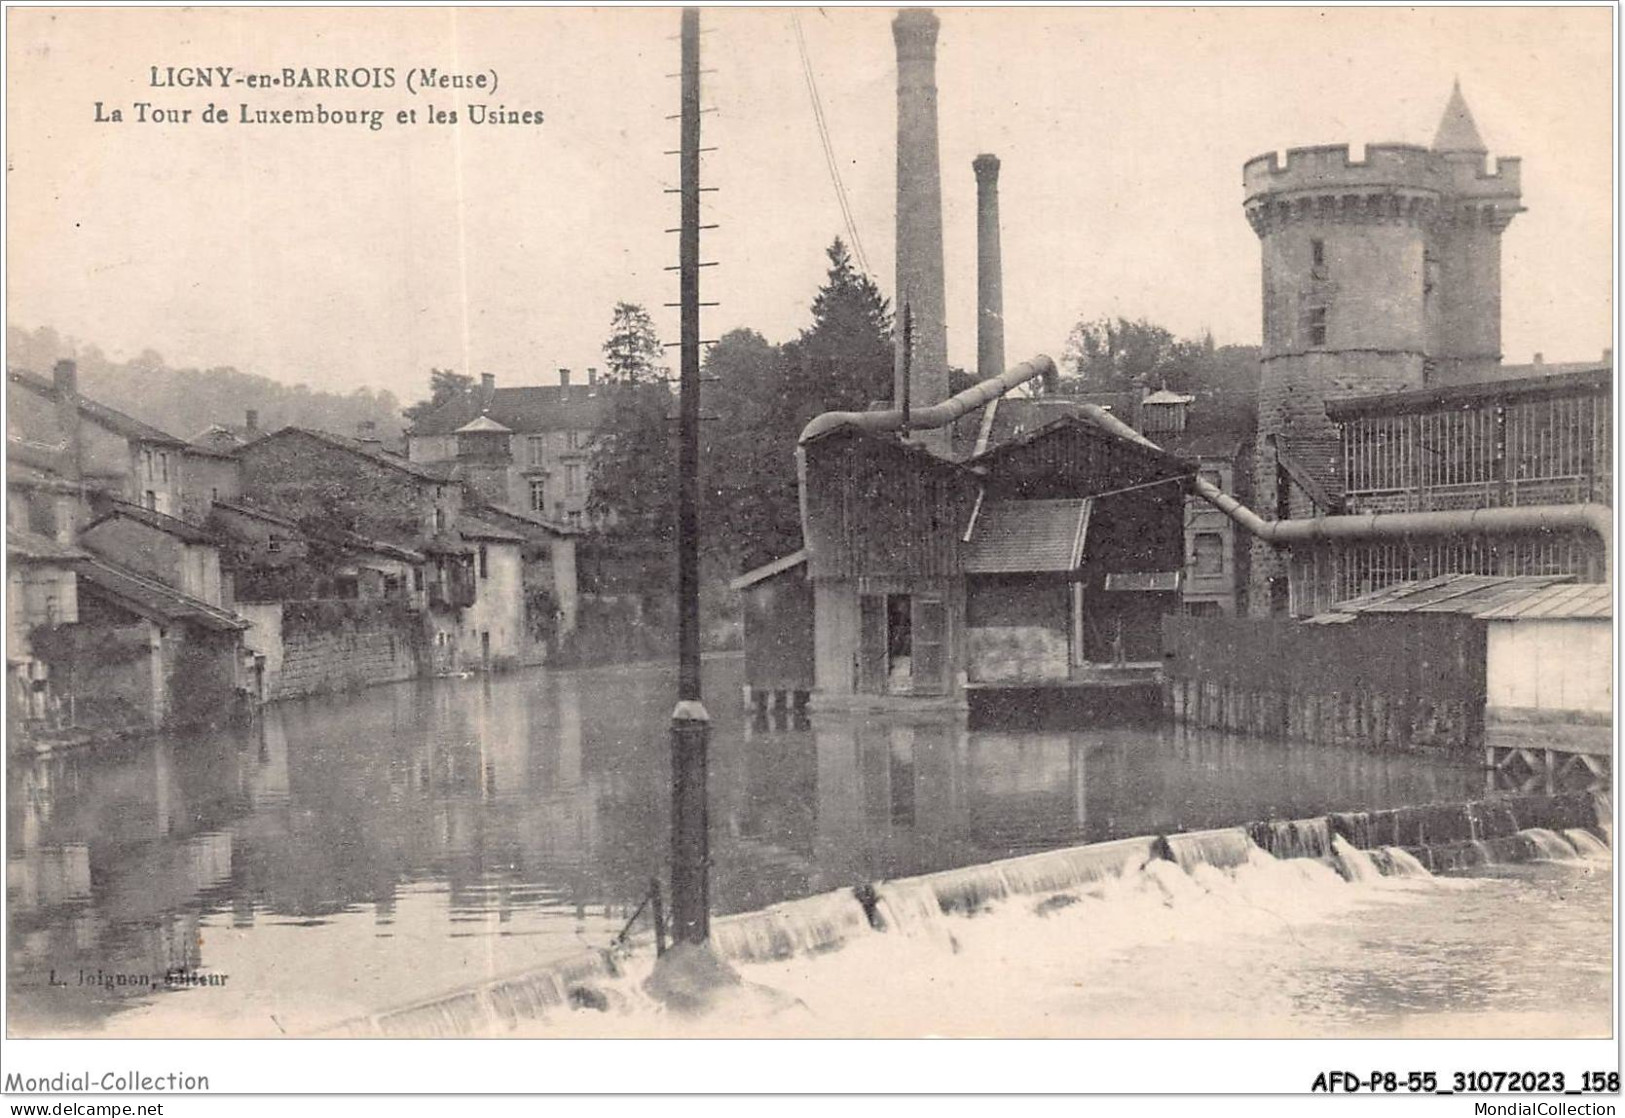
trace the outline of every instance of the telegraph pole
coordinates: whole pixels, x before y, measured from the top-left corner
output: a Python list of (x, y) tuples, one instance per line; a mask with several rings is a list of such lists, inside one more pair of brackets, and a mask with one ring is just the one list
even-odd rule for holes
[(700, 117), (699, 10), (687, 7), (681, 17), (681, 91), (679, 275), (680, 279), (680, 383), (677, 523), (678, 551), (678, 695), (672, 718), (672, 788), (671, 907), (674, 943), (704, 943), (709, 937), (707, 765), (709, 717), (701, 699), (698, 534), (699, 389), (700, 385), (699, 275)]

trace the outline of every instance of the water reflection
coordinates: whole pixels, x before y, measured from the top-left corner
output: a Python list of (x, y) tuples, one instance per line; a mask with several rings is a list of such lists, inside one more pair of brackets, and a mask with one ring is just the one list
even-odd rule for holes
[[(11, 764), (7, 845), (13, 1024), (24, 1031), (86, 1028), (154, 1002), (153, 988), (78, 983), (80, 972), (133, 975), (230, 973), (233, 987), (180, 994), (225, 1015), (254, 1012), (270, 988), (286, 997), (277, 1028), (409, 999), (609, 941), (665, 860), (668, 783), (666, 726), (673, 684), (665, 670), (638, 668), (420, 682), (373, 689), (348, 699), (278, 704), (251, 728)], [(713, 899), (719, 912), (741, 911), (825, 889), (1116, 836), (1473, 796), (1482, 778), (1477, 769), (1411, 757), (1271, 743), (1155, 725), (1077, 731), (968, 731), (961, 720), (871, 720), (776, 712), (764, 723), (713, 699), (718, 715), (712, 749)], [(739, 660), (707, 663), (708, 694), (738, 694)]]

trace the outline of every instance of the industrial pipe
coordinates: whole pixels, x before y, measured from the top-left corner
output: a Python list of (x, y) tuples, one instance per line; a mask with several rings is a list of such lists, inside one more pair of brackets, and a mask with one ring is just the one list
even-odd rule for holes
[(1193, 491), (1251, 535), (1274, 545), (1283, 546), (1321, 541), (1381, 539), (1449, 535), (1505, 535), (1524, 532), (1586, 530), (1596, 535), (1604, 545), (1606, 570), (1612, 572), (1612, 510), (1606, 505), (1594, 504), (1520, 506), (1402, 513), (1372, 513), (1267, 521), (1240, 502), (1199, 477), (1193, 481)]
[[(912, 409), (907, 420), (910, 429), (939, 428), (1003, 395), (1019, 385), (1038, 378), (1052, 383), (1058, 374), (1053, 360), (1044, 355), (1039, 355), (996, 376), (986, 379), (934, 406)], [(850, 426), (873, 432), (897, 431), (903, 428), (904, 413), (898, 408), (884, 411), (850, 412), (828, 412), (815, 417), (805, 426), (798, 439), (798, 446), (837, 427)]]

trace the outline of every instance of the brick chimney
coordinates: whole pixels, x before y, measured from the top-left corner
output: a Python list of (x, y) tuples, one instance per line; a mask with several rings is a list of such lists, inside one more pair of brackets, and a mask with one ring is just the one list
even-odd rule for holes
[(245, 414), (245, 431), (251, 437), (258, 434), (259, 429), (259, 412), (255, 409), (246, 409)]
[(978, 247), (978, 376), (984, 379), (1002, 374), (1005, 365), (1002, 290), (1002, 265), (999, 214), (998, 181), (1000, 162), (995, 155), (983, 153), (972, 162), (978, 189), (977, 225)]
[(598, 381), (598, 369), (595, 367), (588, 367), (587, 372), (587, 383), (590, 385), (596, 385)]
[(82, 441), (77, 383), (77, 369), (75, 361), (63, 359), (56, 362), (53, 368), (53, 383), (57, 399), (57, 420), (64, 439), (62, 470), (67, 479), (77, 482), (82, 478)]
[[(935, 60), (939, 19), (928, 9), (914, 8), (901, 11), (892, 23), (897, 61), (896, 309), (900, 320), (905, 304), (912, 320), (913, 354), (905, 363), (903, 332), (898, 329), (894, 379), (894, 406), (902, 406), (904, 368), (908, 368), (910, 410), (915, 411), (937, 404), (948, 396), (942, 215)], [(946, 455), (948, 431), (944, 428), (916, 432), (914, 439)]]
[(571, 386), (571, 370), (567, 368), (558, 369), (560, 389), (559, 397), (561, 402), (568, 400)]
[(494, 374), (482, 373), (480, 379), (480, 398), (482, 407), (489, 407), (496, 387)]

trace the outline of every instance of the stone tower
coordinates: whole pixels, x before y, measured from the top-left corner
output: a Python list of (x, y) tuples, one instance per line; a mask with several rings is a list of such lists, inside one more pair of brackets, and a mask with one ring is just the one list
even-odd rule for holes
[[(1520, 207), (1519, 160), (1502, 157), (1493, 171), (1486, 171), (1486, 151), (1458, 85), (1452, 93), (1433, 145), (1370, 144), (1359, 161), (1343, 145), (1290, 149), (1283, 163), (1273, 152), (1244, 164), (1245, 213), (1262, 245), (1263, 329), (1254, 498), (1265, 516), (1300, 518), (1325, 512), (1340, 496), (1339, 442), (1324, 407), (1327, 397), (1378, 393), (1479, 378), (1500, 362), (1500, 235)], [(1254, 545), (1249, 607), (1255, 615), (1285, 609), (1285, 558), (1266, 545)]]
[(982, 153), (972, 161), (978, 189), (977, 221), (978, 279), (978, 359), (976, 373), (979, 378), (986, 379), (1003, 373), (1005, 369), (1004, 330), (998, 188), (1000, 162), (994, 154)]
[[(930, 10), (914, 8), (901, 11), (893, 21), (898, 77), (897, 105), (896, 322), (897, 354), (894, 377), (894, 400), (900, 407), (903, 395), (903, 307), (908, 306), (912, 321), (913, 352), (908, 364), (910, 407), (916, 410), (942, 402), (948, 394), (942, 211), (935, 62), (939, 20)], [(917, 431), (913, 438), (946, 456), (948, 445), (946, 428)]]

